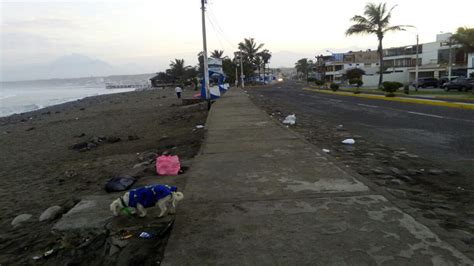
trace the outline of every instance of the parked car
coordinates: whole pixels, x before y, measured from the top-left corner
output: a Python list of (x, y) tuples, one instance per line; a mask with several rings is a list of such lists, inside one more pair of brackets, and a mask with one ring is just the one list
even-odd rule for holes
[(445, 90), (448, 91), (452, 89), (456, 89), (459, 91), (465, 91), (472, 90), (474, 86), (474, 78), (470, 78), (458, 77), (458, 78), (445, 84)]
[(418, 82), (417, 84), (416, 81), (413, 81), (412, 85), (415, 87), (419, 88), (434, 87), (434, 88), (438, 87), (438, 80), (435, 78), (420, 78), (419, 77)]
[(456, 79), (457, 78), (459, 77), (457, 76), (451, 76), (451, 78), (447, 77), (448, 76), (445, 76), (441, 77), (438, 81), (438, 86), (441, 88), (445, 88), (445, 84)]

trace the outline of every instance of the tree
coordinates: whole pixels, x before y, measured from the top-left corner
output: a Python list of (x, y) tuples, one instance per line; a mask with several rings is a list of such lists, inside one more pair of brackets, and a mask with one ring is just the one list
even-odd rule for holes
[(255, 58), (256, 58), (259, 51), (264, 45), (265, 44), (257, 44), (254, 40), (254, 38), (248, 38), (250, 39), (245, 38), (244, 41), (239, 43), (238, 46), (240, 51), (242, 51), (243, 60), (245, 61), (252, 66), (253, 70), (256, 70), (257, 65), (255, 63)]
[(353, 68), (346, 71), (345, 78), (349, 80), (360, 80), (365, 73), (366, 72), (362, 69), (358, 68)]
[(451, 39), (455, 42), (461, 45), (461, 49), (467, 54), (468, 53), (474, 53), (474, 28), (460, 27), (459, 27), (456, 32), (456, 33), (451, 36)]
[(189, 73), (189, 69), (193, 67), (189, 66), (185, 66), (185, 62), (184, 59), (176, 59), (173, 61), (171, 61), (170, 65), (170, 69), (168, 69), (167, 68), (166, 73), (172, 76), (180, 82), (183, 82), (186, 78), (186, 74)]
[(271, 57), (272, 56), (268, 49), (264, 49), (263, 51), (259, 53), (260, 58), (261, 57), (263, 66), (264, 80), (265, 83), (265, 74), (266, 64), (268, 64)]
[(307, 59), (308, 58), (302, 58), (295, 63), (295, 66), (297, 73), (300, 73), (308, 80), (310, 65), (312, 65), (312, 61)]
[(223, 50), (214, 50), (211, 54), (212, 59), (213, 58), (220, 59), (224, 58), (221, 56), (223, 56), (224, 52)]
[(377, 37), (379, 42), (378, 46), (379, 64), (379, 87), (382, 87), (384, 66), (383, 63), (383, 47), (382, 42), (385, 34), (391, 31), (403, 31), (407, 27), (413, 27), (408, 25), (399, 25), (393, 26), (389, 25), (392, 14), (392, 10), (397, 6), (395, 6), (388, 10), (385, 3), (381, 3), (377, 5), (373, 3), (368, 3), (364, 9), (364, 13), (365, 17), (360, 15), (356, 15), (351, 19), (355, 24), (351, 26), (346, 32), (346, 36), (357, 34), (375, 34)]

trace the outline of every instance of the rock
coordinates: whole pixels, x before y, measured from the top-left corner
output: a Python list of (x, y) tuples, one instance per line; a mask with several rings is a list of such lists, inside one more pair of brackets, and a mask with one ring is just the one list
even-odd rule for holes
[(407, 153), (406, 156), (410, 158), (418, 158), (420, 157), (414, 154)]
[(144, 161), (144, 162), (136, 164), (132, 167), (135, 169), (136, 168), (145, 167), (145, 168), (151, 163), (148, 161)]
[(429, 169), (428, 172), (430, 175), (439, 175), (444, 173), (445, 172), (439, 169)]
[(140, 154), (139, 153), (138, 160), (142, 162), (147, 161), (147, 162), (150, 161), (155, 160), (158, 155), (157, 153), (153, 152), (145, 152)]
[(81, 133), (81, 134), (73, 136), (73, 137), (78, 138), (84, 137), (85, 135), (85, 133)]
[(389, 175), (379, 175), (378, 178), (383, 179), (390, 180), (388, 179), (393, 179), (396, 177)]
[(387, 191), (393, 195), (397, 197), (405, 198), (406, 196), (406, 192), (402, 190), (387, 188), (386, 189)]
[(114, 136), (109, 136), (111, 137), (107, 137), (107, 142), (110, 143), (116, 143), (121, 141), (122, 140), (118, 137)]
[(81, 150), (82, 149), (87, 148), (88, 144), (88, 142), (82, 142), (75, 144), (71, 146), (71, 149), (77, 150)]
[(411, 176), (413, 176), (420, 175), (421, 173), (421, 172), (415, 169), (407, 169), (407, 174)]
[(129, 135), (128, 138), (129, 141), (139, 140), (140, 138), (136, 135)]
[(32, 216), (31, 214), (23, 214), (19, 215), (12, 220), (11, 225), (14, 227), (20, 226), (23, 223), (29, 220)]
[(93, 136), (95, 137), (92, 137), (90, 141), (94, 143), (98, 144), (105, 140), (105, 137), (97, 136)]
[(407, 182), (412, 182), (413, 180), (412, 178), (406, 175), (401, 175), (399, 178), (404, 181)]
[(401, 175), (402, 174), (401, 170), (395, 167), (389, 167), (390, 171), (395, 174), (397, 175)]
[(61, 213), (62, 215), (62, 207), (55, 205), (56, 206), (52, 206), (47, 209), (40, 215), (39, 220), (39, 221), (52, 220), (56, 219)]
[(163, 141), (169, 139), (169, 137), (165, 135), (164, 135), (157, 141)]
[(389, 181), (389, 184), (395, 185), (399, 186), (404, 184), (403, 183), (401, 180), (397, 179), (393, 179)]
[(386, 172), (386, 171), (380, 168), (376, 168), (372, 169), (372, 172), (375, 174), (385, 174)]
[(87, 144), (87, 149), (92, 149), (97, 147), (99, 146), (95, 143), (91, 142)]

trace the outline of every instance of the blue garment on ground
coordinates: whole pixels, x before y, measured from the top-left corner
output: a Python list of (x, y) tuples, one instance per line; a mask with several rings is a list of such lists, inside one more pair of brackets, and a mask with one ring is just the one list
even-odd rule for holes
[(147, 186), (131, 190), (129, 194), (129, 207), (137, 208), (136, 207), (139, 202), (143, 207), (147, 208), (155, 206), (158, 200), (164, 198), (172, 193), (177, 191), (177, 187), (173, 186), (163, 185), (150, 185), (152, 186)]

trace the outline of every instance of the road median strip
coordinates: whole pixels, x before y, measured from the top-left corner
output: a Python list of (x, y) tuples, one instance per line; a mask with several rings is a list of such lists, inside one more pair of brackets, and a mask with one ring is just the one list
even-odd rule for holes
[(410, 103), (422, 104), (438, 106), (456, 108), (468, 110), (474, 110), (474, 104), (467, 103), (453, 102), (448, 102), (439, 100), (419, 99), (403, 97), (388, 97), (381, 95), (366, 94), (362, 93), (357, 94), (346, 92), (337, 92), (326, 90), (308, 88), (304, 88), (303, 90), (316, 92), (330, 94), (355, 97), (373, 99)]

